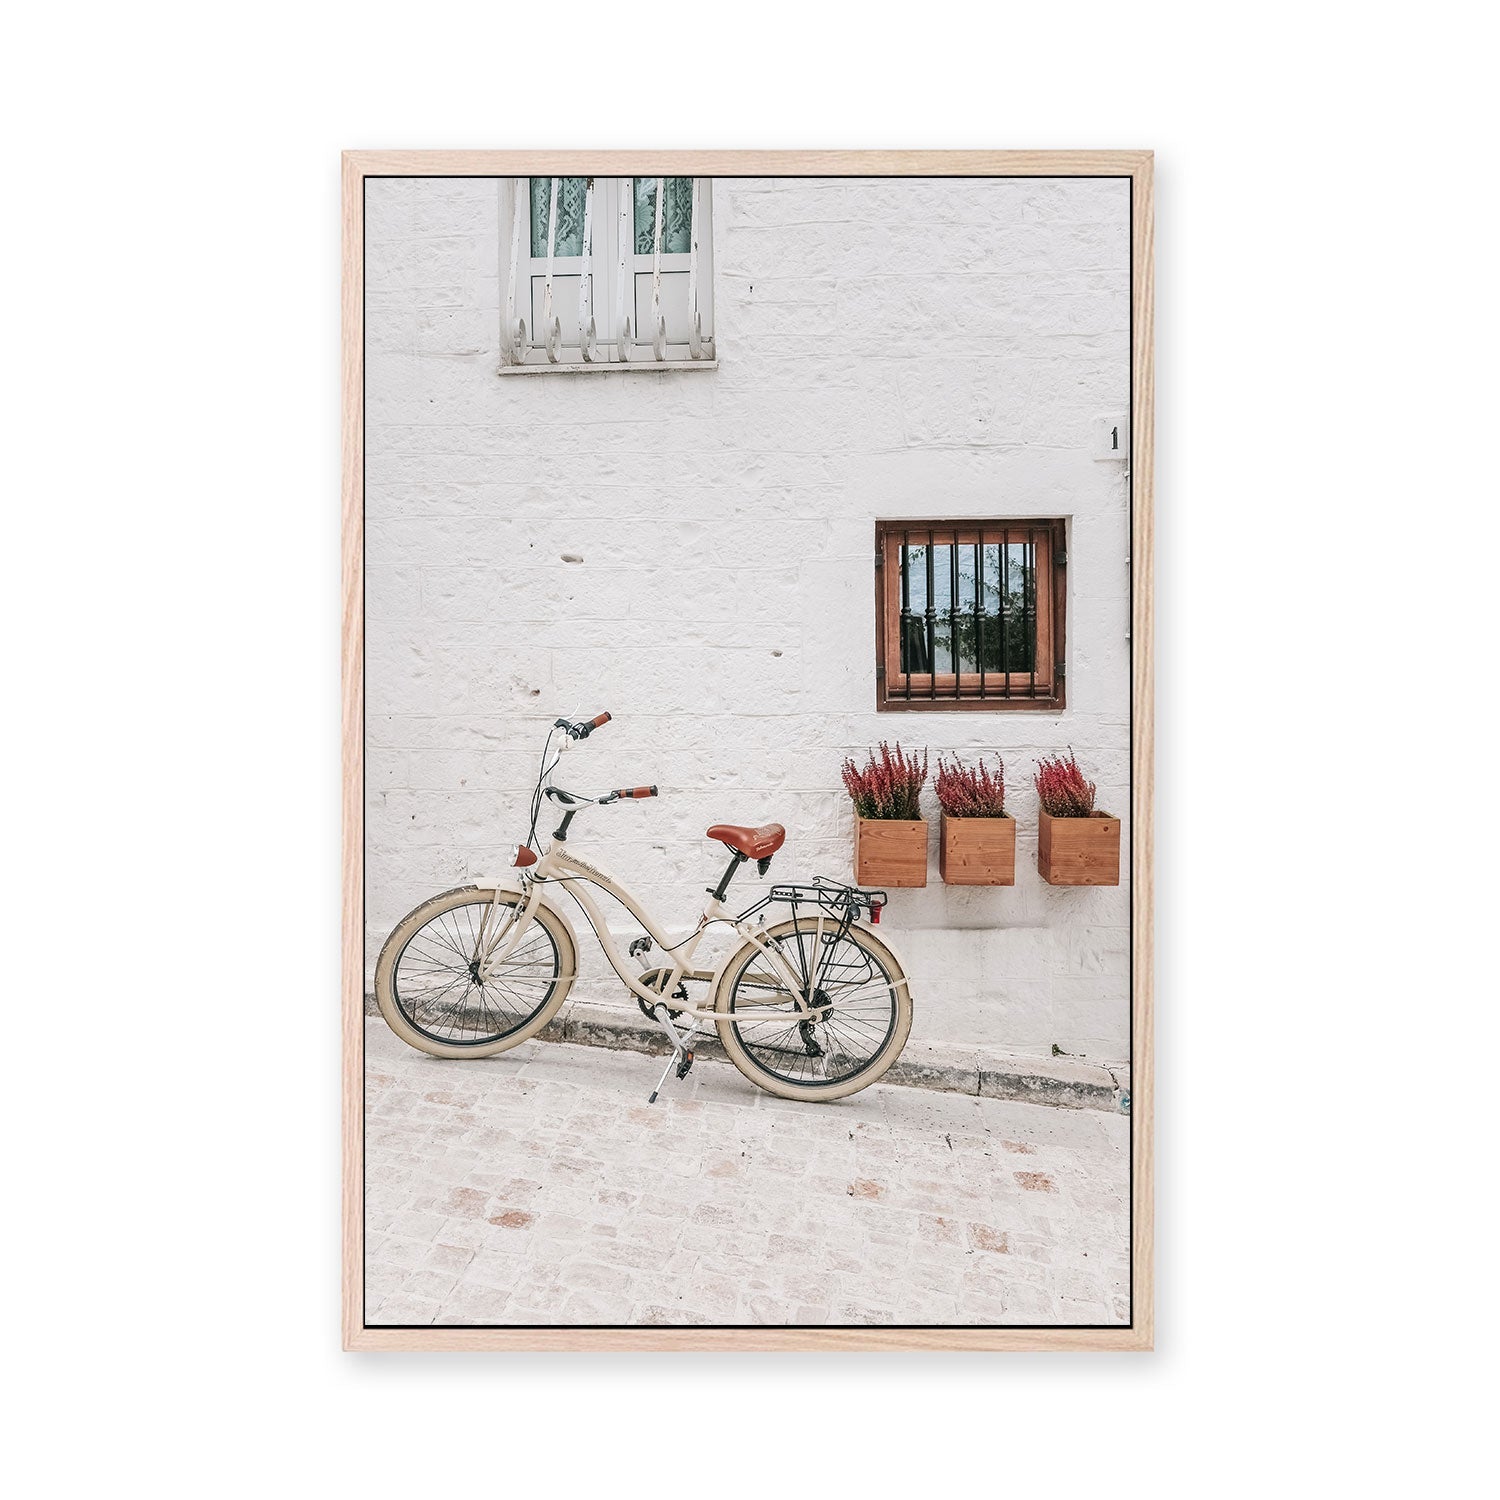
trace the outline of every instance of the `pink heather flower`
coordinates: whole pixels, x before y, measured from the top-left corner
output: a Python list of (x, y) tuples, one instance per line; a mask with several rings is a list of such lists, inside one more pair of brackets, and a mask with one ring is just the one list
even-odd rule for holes
[(869, 819), (920, 820), (920, 792), (929, 775), (926, 752), (919, 762), (914, 754), (907, 758), (898, 742), (893, 753), (888, 743), (881, 741), (878, 756), (872, 751), (863, 770), (851, 758), (843, 762), (842, 777), (859, 817)]
[(993, 776), (981, 757), (977, 768), (965, 767), (956, 757), (950, 766), (940, 756), (938, 773), (935, 782), (935, 789), (943, 811), (947, 816), (957, 818), (990, 818), (1004, 816), (1004, 763), (996, 756), (996, 771)]
[(1044, 757), (1038, 762), (1034, 780), (1041, 806), (1050, 816), (1067, 818), (1088, 816), (1094, 811), (1096, 787), (1093, 782), (1086, 781), (1070, 749), (1067, 759), (1057, 756)]

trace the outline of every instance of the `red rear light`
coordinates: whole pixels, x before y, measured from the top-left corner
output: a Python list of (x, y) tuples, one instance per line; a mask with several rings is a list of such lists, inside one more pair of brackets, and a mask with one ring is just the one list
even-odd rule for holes
[(881, 905), (871, 903), (870, 912), (871, 925), (879, 925), (881, 918)]

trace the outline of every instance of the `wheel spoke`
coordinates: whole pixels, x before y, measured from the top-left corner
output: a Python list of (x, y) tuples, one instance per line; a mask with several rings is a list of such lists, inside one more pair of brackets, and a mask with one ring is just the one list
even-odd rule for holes
[[(480, 982), (474, 965), (494, 904), (492, 897), (462, 902), (434, 915), (409, 939), (394, 963), (391, 983), (396, 1005), (410, 1026), (431, 1039), (457, 1045), (485, 1045), (512, 1034), (530, 1022), (553, 996), (562, 967), (556, 940), (539, 919), (513, 952)], [(514, 920), (515, 904), (507, 901), (501, 906), (508, 919), (498, 924), (502, 936)], [(498, 946), (498, 939), (484, 942), (486, 953)]]
[[(782, 936), (776, 949), (803, 986), (812, 972), (813, 1003), (832, 1005), (809, 1029), (821, 1056), (809, 1052), (803, 1018), (791, 1009), (784, 1018), (753, 1018), (733, 1023), (735, 1034), (754, 1066), (776, 1081), (821, 1088), (847, 1082), (870, 1068), (883, 1056), (896, 1027), (900, 1008), (896, 987), (881, 961), (851, 932), (832, 940), (824, 938), (824, 953), (816, 954), (817, 932), (804, 928)], [(730, 1012), (795, 1006), (798, 1000), (765, 965), (759, 951), (751, 951), (731, 985)]]

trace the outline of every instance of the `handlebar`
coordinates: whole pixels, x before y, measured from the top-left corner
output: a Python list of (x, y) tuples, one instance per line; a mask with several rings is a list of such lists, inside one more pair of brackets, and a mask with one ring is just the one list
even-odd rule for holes
[(586, 739), (594, 730), (611, 721), (610, 712), (603, 712), (590, 721), (578, 723), (573, 723), (561, 718), (555, 721), (554, 728), (561, 729), (568, 733), (570, 737), (576, 740)]
[(606, 805), (621, 799), (641, 799), (659, 796), (659, 791), (656, 785), (612, 790), (598, 797), (590, 797), (549, 785), (543, 791), (548, 800), (573, 808), (589, 805)]
[[(557, 763), (556, 758), (543, 774), (543, 780), (538, 787), (538, 795), (574, 810), (587, 804), (604, 805), (622, 799), (636, 800), (659, 796), (658, 787), (654, 785), (615, 789), (598, 797), (589, 797), (563, 790), (551, 784), (551, 772)], [(605, 711), (590, 721), (575, 723), (559, 718), (554, 723), (554, 730), (563, 730), (571, 740), (585, 739), (596, 729), (611, 721), (611, 715)], [(569, 741), (565, 740), (558, 745), (558, 753), (567, 748)]]

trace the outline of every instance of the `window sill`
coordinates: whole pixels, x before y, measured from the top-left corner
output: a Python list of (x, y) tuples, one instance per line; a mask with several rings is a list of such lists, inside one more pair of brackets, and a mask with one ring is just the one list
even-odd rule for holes
[(961, 698), (930, 698), (924, 693), (915, 692), (910, 696), (878, 697), (876, 705), (877, 712), (1044, 712), (1061, 713), (1066, 709), (1066, 692), (1050, 692), (1045, 696), (1039, 694), (1034, 698), (1020, 693), (1007, 697), (996, 694), (982, 698), (967, 695)]
[(700, 360), (601, 362), (540, 363), (498, 366), (496, 373), (502, 377), (542, 374), (552, 375), (565, 374), (638, 373), (663, 373), (679, 370), (717, 370), (717, 358)]

